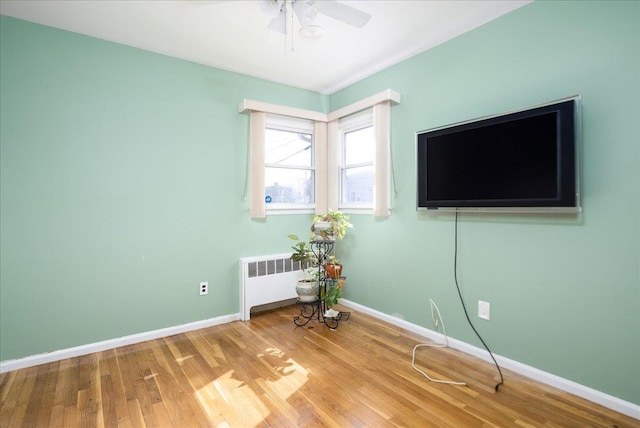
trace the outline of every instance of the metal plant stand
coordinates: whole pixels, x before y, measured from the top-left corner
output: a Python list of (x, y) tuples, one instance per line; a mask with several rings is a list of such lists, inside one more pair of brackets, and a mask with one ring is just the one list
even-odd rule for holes
[(334, 246), (334, 242), (316, 241), (310, 241), (310, 247), (312, 252), (318, 261), (318, 272), (319, 294), (317, 301), (308, 302), (298, 301), (301, 306), (300, 314), (294, 317), (294, 323), (298, 326), (305, 326), (315, 317), (321, 323), (323, 323), (332, 329), (337, 328), (340, 321), (344, 321), (348, 320), (350, 316), (350, 312), (339, 312), (335, 317), (325, 317), (325, 313), (329, 309), (326, 303), (326, 293), (327, 287), (335, 286), (336, 279), (327, 276), (325, 267), (328, 257), (332, 253)]

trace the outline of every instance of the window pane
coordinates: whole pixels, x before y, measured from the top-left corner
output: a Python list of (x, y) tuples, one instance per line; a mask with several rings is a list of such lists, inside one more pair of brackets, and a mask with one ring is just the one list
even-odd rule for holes
[(372, 166), (365, 166), (363, 167), (344, 169), (342, 173), (342, 185), (343, 189), (342, 196), (342, 203), (373, 203), (373, 197), (374, 175)]
[(281, 168), (267, 167), (265, 170), (265, 196), (267, 199), (267, 208), (270, 203), (289, 203), (308, 204), (314, 202), (313, 193), (312, 170), (305, 170)]
[(345, 147), (345, 165), (350, 165), (364, 163), (373, 162), (375, 149), (374, 140), (373, 127), (369, 125), (369, 127), (345, 133), (344, 135)]
[(307, 134), (280, 130), (266, 129), (265, 136), (265, 163), (272, 165), (300, 166), (307, 167), (312, 167), (312, 134)]

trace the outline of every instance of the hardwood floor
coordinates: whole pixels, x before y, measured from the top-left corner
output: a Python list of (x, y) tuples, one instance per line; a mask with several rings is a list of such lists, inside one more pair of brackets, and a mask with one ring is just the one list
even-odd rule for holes
[(236, 322), (7, 373), (0, 375), (0, 423), (1, 427), (219, 427), (364, 427), (474, 427), (487, 426), (510, 427), (639, 427), (639, 421), (503, 369), (505, 382), (498, 393), (493, 390), (498, 375), (492, 365), (452, 349), (420, 348), (415, 362), (433, 377), (468, 382), (468, 387), (431, 383), (411, 367), (412, 348), (425, 339), (355, 311), (334, 331), (314, 320), (306, 327), (295, 327), (292, 320), (299, 308), (292, 306), (253, 315), (250, 322)]

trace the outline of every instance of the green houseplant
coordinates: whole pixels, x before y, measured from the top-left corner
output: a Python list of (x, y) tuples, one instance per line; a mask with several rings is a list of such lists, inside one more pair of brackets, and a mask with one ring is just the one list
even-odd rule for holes
[(352, 228), (354, 226), (349, 222), (350, 216), (338, 211), (329, 210), (327, 214), (316, 214), (313, 218), (311, 229), (315, 234), (315, 239), (317, 240), (334, 241), (343, 239), (346, 234), (348, 228)]
[(326, 287), (326, 291), (324, 296), (327, 307), (331, 308), (338, 303), (339, 298), (342, 296), (342, 291), (344, 284), (345, 277), (341, 277), (334, 281), (329, 281)]
[(340, 277), (342, 273), (343, 265), (344, 264), (340, 263), (338, 258), (333, 255), (329, 256), (325, 265), (325, 269), (327, 277), (336, 279)]
[(303, 269), (310, 266), (309, 265), (315, 258), (309, 246), (308, 242), (302, 241), (300, 239), (297, 235), (293, 234), (289, 234), (288, 238), (298, 242), (290, 248), (294, 250), (291, 256), (291, 260), (300, 263)]
[(298, 242), (291, 247), (294, 251), (290, 257), (292, 261), (299, 262), (304, 274), (303, 278), (297, 281), (296, 290), (299, 300), (303, 302), (310, 302), (314, 301), (318, 298), (319, 288), (319, 273), (317, 265), (317, 260), (310, 248), (309, 242), (301, 241), (297, 235), (291, 234), (287, 237)]

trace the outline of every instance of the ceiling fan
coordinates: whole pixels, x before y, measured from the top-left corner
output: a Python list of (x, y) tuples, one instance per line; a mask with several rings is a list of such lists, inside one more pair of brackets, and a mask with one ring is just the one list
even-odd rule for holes
[(300, 31), (302, 35), (310, 38), (315, 38), (320, 37), (323, 33), (323, 29), (313, 23), (318, 13), (320, 13), (340, 21), (358, 28), (362, 28), (371, 18), (371, 14), (348, 5), (334, 0), (259, 0), (260, 8), (263, 14), (272, 19), (266, 28), (273, 31), (284, 34), (288, 34), (287, 22), (291, 22), (293, 14), (297, 17), (301, 27)]

